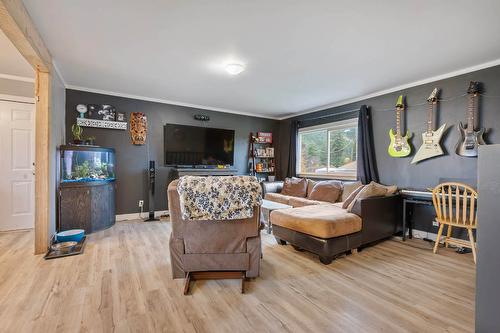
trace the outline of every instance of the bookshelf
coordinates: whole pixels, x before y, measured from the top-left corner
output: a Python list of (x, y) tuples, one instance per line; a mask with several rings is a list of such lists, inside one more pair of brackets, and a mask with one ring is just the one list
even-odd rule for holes
[(249, 140), (249, 174), (257, 177), (261, 181), (269, 180), (269, 176), (274, 177), (276, 172), (275, 157), (275, 150), (273, 146), (272, 133), (268, 132), (259, 132), (255, 133), (250, 133)]

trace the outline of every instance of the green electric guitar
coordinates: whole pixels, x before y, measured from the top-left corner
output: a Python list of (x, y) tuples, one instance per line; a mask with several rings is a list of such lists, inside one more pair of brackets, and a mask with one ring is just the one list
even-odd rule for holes
[(411, 136), (409, 131), (406, 132), (406, 135), (402, 136), (401, 131), (401, 114), (405, 108), (402, 95), (400, 95), (397, 101), (396, 108), (396, 129), (395, 133), (392, 128), (389, 130), (390, 142), (388, 149), (388, 152), (391, 157), (405, 157), (411, 154), (411, 147), (408, 141)]

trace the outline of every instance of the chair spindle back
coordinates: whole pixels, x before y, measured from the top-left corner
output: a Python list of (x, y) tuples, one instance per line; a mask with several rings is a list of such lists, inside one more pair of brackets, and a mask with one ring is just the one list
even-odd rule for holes
[(432, 192), (433, 202), (438, 221), (443, 223), (450, 224), (463, 225), (464, 227), (475, 228), (477, 223), (477, 215), (475, 207), (476, 206), (477, 192), (470, 186), (460, 183), (448, 182), (437, 185)]

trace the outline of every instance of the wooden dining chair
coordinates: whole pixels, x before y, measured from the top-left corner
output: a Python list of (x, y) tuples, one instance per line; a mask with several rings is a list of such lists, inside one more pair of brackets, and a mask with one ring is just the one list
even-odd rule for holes
[[(432, 194), (434, 207), (437, 215), (436, 220), (439, 224), (439, 228), (433, 251), (436, 254), (443, 231), (445, 225), (447, 225), (447, 234), (444, 242), (446, 248), (450, 244), (452, 244), (463, 247), (471, 248), (473, 254), (474, 262), (476, 262), (476, 245), (474, 239), (473, 231), (477, 226), (477, 219), (476, 206), (477, 192), (471, 187), (462, 183), (446, 182), (439, 185), (433, 189)], [(452, 227), (455, 227), (467, 229), (469, 241), (451, 238)]]

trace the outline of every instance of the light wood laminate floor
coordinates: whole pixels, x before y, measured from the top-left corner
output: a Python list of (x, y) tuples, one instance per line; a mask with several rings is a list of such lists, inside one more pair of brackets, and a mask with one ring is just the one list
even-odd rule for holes
[(431, 244), (416, 240), (403, 243), (393, 239), (365, 249), (357, 254), (338, 259), (328, 266), (321, 264), (315, 256), (305, 252), (297, 252), (290, 246), (278, 246), (273, 237), (263, 233), (263, 258), (260, 277), (247, 283), (247, 294), (239, 294), (239, 281), (197, 281), (190, 296), (182, 296), (183, 280), (171, 280), (170, 274), (168, 240), (170, 229), (170, 222), (120, 222), (110, 229), (90, 235), (83, 255), (46, 261), (40, 256), (32, 256), (33, 232), (0, 233), (0, 332), (148, 332), (159, 331), (182, 332), (467, 332), (473, 332), (475, 270), (471, 255), (459, 255), (448, 249), (441, 249), (438, 255), (432, 255)]

